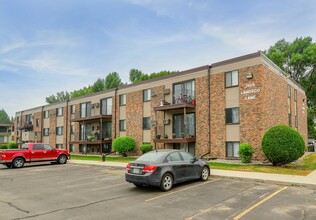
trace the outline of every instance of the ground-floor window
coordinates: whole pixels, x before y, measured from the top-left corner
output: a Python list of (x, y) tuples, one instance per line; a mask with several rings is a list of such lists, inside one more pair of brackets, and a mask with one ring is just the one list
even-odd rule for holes
[(237, 142), (226, 142), (226, 157), (239, 158), (239, 153), (238, 155), (239, 148), (239, 144), (241, 143)]
[(173, 149), (176, 149), (185, 151), (191, 153), (193, 155), (195, 155), (195, 143), (174, 143), (173, 145)]
[(103, 144), (102, 149), (102, 153), (110, 153), (112, 149), (111, 146), (111, 144)]
[(63, 148), (63, 144), (56, 144), (56, 148), (58, 149), (62, 149)]
[(70, 144), (70, 148), (69, 149), (70, 153), (74, 153), (75, 152), (75, 148), (74, 144)]

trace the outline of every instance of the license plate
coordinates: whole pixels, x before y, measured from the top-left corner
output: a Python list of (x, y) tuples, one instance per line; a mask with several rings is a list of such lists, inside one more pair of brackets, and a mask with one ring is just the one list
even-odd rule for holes
[(140, 169), (136, 168), (134, 168), (133, 171), (134, 174), (140, 174)]

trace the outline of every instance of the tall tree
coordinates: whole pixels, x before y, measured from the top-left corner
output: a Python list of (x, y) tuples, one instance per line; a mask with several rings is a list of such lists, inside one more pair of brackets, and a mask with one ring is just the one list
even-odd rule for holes
[(11, 121), (8, 115), (4, 109), (1, 109), (0, 112), (0, 123), (5, 124), (9, 124), (14, 122), (12, 121)]
[(307, 103), (309, 108), (308, 115), (308, 120), (309, 136), (316, 137), (315, 121), (316, 117), (316, 43), (313, 42), (311, 37), (301, 37), (296, 39), (292, 42), (288, 42), (283, 39), (277, 42), (267, 50), (263, 52), (277, 65), (283, 70), (287, 73), (298, 83), (303, 87), (306, 93), (307, 99)]
[(60, 91), (62, 92), (57, 92), (57, 94), (55, 95), (51, 95), (48, 97), (46, 97), (46, 102), (50, 104), (53, 103), (69, 99), (70, 97), (70, 93), (66, 91)]
[(129, 73), (129, 78), (132, 83), (136, 83), (136, 82), (140, 81), (143, 74), (141, 70), (135, 69), (131, 69)]
[(98, 80), (94, 82), (94, 83), (91, 87), (93, 93), (94, 93), (105, 90), (105, 80), (103, 79), (98, 78)]
[(119, 74), (117, 72), (113, 72), (111, 73), (110, 73), (106, 76), (105, 81), (105, 85), (106, 89), (116, 88), (117, 87), (123, 85), (123, 82), (122, 84)]

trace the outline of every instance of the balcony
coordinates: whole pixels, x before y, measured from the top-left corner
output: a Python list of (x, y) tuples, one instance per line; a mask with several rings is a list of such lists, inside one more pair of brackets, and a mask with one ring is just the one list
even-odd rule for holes
[(157, 111), (165, 111), (181, 109), (195, 109), (195, 97), (192, 95), (190, 95), (194, 93), (190, 92), (192, 93), (177, 95), (173, 95), (174, 104), (171, 104), (163, 100), (160, 101), (159, 106), (154, 107), (154, 110)]
[(88, 121), (90, 122), (102, 120), (112, 120), (112, 115), (98, 115), (96, 116), (92, 116), (80, 118), (71, 119), (71, 122), (84, 122)]
[(108, 144), (112, 143), (112, 139), (105, 139), (103, 140), (78, 140), (70, 141), (71, 144), (82, 144), (93, 145)]
[(187, 137), (183, 138), (171, 138), (153, 139), (153, 142), (156, 143), (162, 143), (166, 144), (171, 143), (169, 144), (178, 143), (189, 143), (196, 142), (196, 138), (194, 137)]
[(18, 129), (16, 130), (21, 130), (32, 131), (33, 130), (33, 126), (32, 122), (27, 122), (29, 123), (24, 124), (24, 126), (16, 128)]
[(35, 141), (35, 133), (31, 131), (24, 131), (26, 132), (22, 132), (22, 141), (33, 142)]

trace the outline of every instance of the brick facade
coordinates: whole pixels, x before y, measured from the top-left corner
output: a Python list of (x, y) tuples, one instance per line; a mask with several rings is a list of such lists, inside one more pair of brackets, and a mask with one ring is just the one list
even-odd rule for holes
[[(179, 108), (164, 110), (154, 110), (159, 105), (161, 100), (170, 101), (173, 94), (173, 86), (182, 82), (194, 81), (195, 108), (190, 108), (189, 112), (195, 112), (196, 131), (195, 140), (195, 156), (207, 155), (212, 158), (226, 158), (226, 143), (229, 141), (252, 144), (254, 151), (253, 158), (260, 160), (265, 159), (261, 149), (261, 141), (265, 132), (274, 125), (281, 124), (289, 125), (289, 113), (291, 113), (291, 126), (302, 134), (307, 141), (307, 110), (306, 97), (304, 91), (272, 64), (260, 52), (217, 63), (213, 66), (205, 66), (163, 77), (117, 88), (114, 93), (113, 91), (96, 94), (97, 100), (93, 95), (85, 96), (82, 101), (78, 98), (64, 102), (64, 114), (63, 119), (64, 127), (63, 146), (68, 149), (71, 138), (70, 125), (74, 124), (75, 153), (79, 153), (80, 122), (71, 122), (71, 118), (80, 119), (80, 103), (89, 101), (91, 96), (91, 102), (101, 104), (102, 99), (112, 97), (112, 117), (104, 120), (112, 120), (112, 140), (121, 135), (133, 136), (137, 144), (136, 150), (129, 155), (141, 155), (140, 145), (150, 137), (150, 141), (157, 149), (170, 148), (175, 143), (186, 143), (184, 142), (172, 142), (171, 136), (174, 129), (172, 120), (174, 114), (183, 114), (185, 109)], [(43, 106), (42, 109), (48, 108), (50, 112), (49, 123), (49, 144), (56, 146), (56, 130), (57, 122), (56, 109), (52, 103), (52, 106)], [(232, 88), (225, 88), (225, 71), (238, 70), (238, 85)], [(232, 125), (226, 123), (226, 108), (239, 108), (239, 123)], [(33, 132), (43, 133), (43, 116), (42, 111), (33, 111), (33, 122), (35, 126), (36, 118), (40, 120), (39, 127), (34, 126)], [(143, 89), (151, 89), (152, 93), (149, 105), (143, 102)], [(155, 121), (148, 131), (143, 129), (143, 117), (150, 116), (151, 122)], [(169, 138), (168, 142), (159, 141), (155, 143), (155, 134), (163, 134), (168, 132)], [(120, 89), (123, 89), (126, 96), (126, 106), (120, 107), (119, 100)], [(15, 120), (15, 127), (23, 126), (26, 122), (25, 111), (16, 113), (21, 119), (19, 126)], [(126, 132), (119, 131), (119, 123), (121, 119), (126, 119)], [(75, 116), (71, 115), (71, 105), (75, 105)], [(287, 97), (289, 85), (291, 90), (291, 98)], [(171, 123), (164, 124), (166, 117)], [(294, 98), (294, 92), (297, 91), (296, 102)], [(101, 117), (97, 112), (93, 116)], [(173, 103), (167, 103), (172, 107)], [(62, 106), (59, 102), (57, 107)]]

